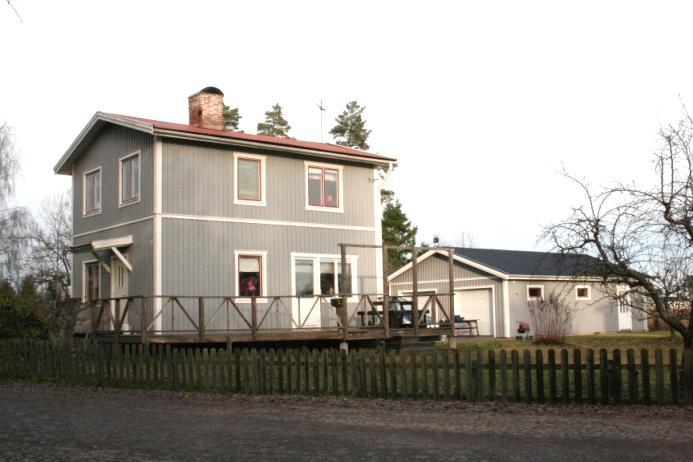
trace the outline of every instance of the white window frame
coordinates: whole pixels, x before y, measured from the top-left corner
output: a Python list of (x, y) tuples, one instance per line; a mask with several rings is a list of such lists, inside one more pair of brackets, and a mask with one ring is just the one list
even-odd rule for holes
[(81, 276), (82, 284), (82, 302), (84, 303), (87, 301), (86, 296), (87, 285), (86, 270), (86, 265), (97, 263), (98, 271), (98, 279), (99, 283), (98, 288), (98, 297), (100, 300), (102, 292), (101, 281), (102, 276), (101, 271), (101, 265), (98, 259), (91, 259), (82, 261), (82, 278)]
[[(266, 207), (266, 198), (267, 194), (266, 185), (266, 156), (263, 155), (251, 154), (240, 152), (234, 152), (234, 172), (233, 176), (234, 188), (234, 204), (241, 205), (261, 206)], [(238, 173), (239, 175), (238, 163), (239, 159), (244, 159), (257, 160), (260, 164), (260, 180), (259, 184), (260, 188), (260, 200), (256, 201), (257, 200), (239, 199), (239, 188)]]
[[(82, 199), (83, 204), (82, 211), (82, 217), (89, 217), (101, 214), (103, 207), (103, 174), (102, 167), (100, 164), (99, 166), (83, 172), (82, 181)], [(98, 171), (100, 180), (99, 183), (99, 195), (100, 199), (99, 208), (92, 211), (87, 211), (87, 176), (95, 173)]]
[[(305, 198), (305, 209), (307, 210), (337, 213), (344, 213), (344, 201), (343, 186), (344, 182), (343, 167), (342, 165), (305, 161), (304, 162), (304, 176)], [(316, 206), (310, 205), (309, 198), (309, 167), (314, 167), (324, 169), (336, 170), (338, 174), (338, 207)]]
[[(544, 300), (545, 296), (544, 285), (527, 285), (526, 293), (527, 297), (527, 301), (533, 301)], [(536, 288), (541, 289), (541, 296), (539, 297), (530, 297), (530, 289), (538, 289)]]
[[(577, 285), (575, 288), (575, 299), (578, 300), (587, 300), (587, 301), (591, 300), (591, 287), (587, 285)], [(587, 289), (587, 293), (589, 294), (585, 297), (581, 297), (577, 294), (579, 289)]]
[[(339, 290), (339, 279), (338, 264), (341, 263), (341, 256), (334, 254), (297, 253), (290, 253), (291, 261), (291, 294), (296, 295), (295, 270), (295, 264), (296, 260), (313, 260), (313, 284), (314, 292), (313, 297), (317, 297), (321, 296), (328, 297), (330, 296), (320, 294), (320, 263), (329, 261), (334, 263), (335, 267), (336, 284), (337, 294)], [(349, 302), (358, 302), (358, 255), (347, 255), (346, 259), (347, 263), (351, 265), (351, 288), (352, 296), (347, 298)], [(311, 297), (307, 295), (305, 298)]]
[[(120, 208), (136, 204), (141, 202), (142, 191), (141, 187), (142, 169), (142, 161), (141, 150), (137, 150), (120, 158), (118, 164), (118, 203)], [(123, 202), (122, 178), (123, 166), (123, 162), (136, 156), (138, 159), (138, 194), (137, 198)]]
[[(260, 270), (261, 274), (261, 296), (256, 298), (257, 302), (262, 303), (267, 303), (267, 297), (268, 284), (267, 275), (267, 251), (263, 250), (234, 250), (234, 292), (236, 297), (240, 297), (238, 284), (239, 270), (239, 256), (261, 257), (261, 266)], [(250, 296), (236, 299), (236, 302), (249, 303), (251, 300)]]

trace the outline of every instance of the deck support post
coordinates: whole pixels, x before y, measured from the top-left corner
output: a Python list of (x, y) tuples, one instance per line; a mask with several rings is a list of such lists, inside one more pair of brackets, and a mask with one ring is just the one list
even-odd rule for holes
[(92, 335), (94, 339), (96, 338), (97, 328), (98, 328), (97, 323), (96, 304), (95, 302), (90, 300), (89, 302), (91, 306), (91, 310), (92, 314), (91, 319), (91, 325)]
[(340, 314), (344, 340), (347, 340), (348, 328), (348, 295), (345, 291), (345, 287), (347, 286), (347, 277), (351, 277), (347, 273), (346, 244), (339, 244), (340, 250), (341, 274), (339, 280), (339, 289), (341, 301)]
[(141, 326), (141, 343), (145, 345), (147, 344), (147, 319), (146, 298), (141, 298), (141, 314), (140, 318)]
[(383, 276), (383, 311), (382, 316), (384, 327), (384, 338), (387, 339), (389, 338), (389, 284), (388, 277), (389, 273), (388, 256), (388, 247), (385, 245), (382, 246)]
[(454, 319), (455, 313), (455, 303), (454, 296), (455, 298), (454, 281), (454, 251), (451, 246), (448, 250), (448, 273), (449, 282), (449, 305), (448, 312), (451, 329), (450, 336), (453, 337), (456, 335), (455, 323)]
[(344, 351), (347, 355), (349, 351), (348, 345), (348, 342), (344, 341), (342, 342), (340, 342), (340, 352)]
[(121, 334), (120, 311), (121, 313), (120, 304), (120, 298), (116, 298), (114, 302), (115, 302), (115, 312), (113, 321), (115, 337), (115, 343), (120, 345)]
[(204, 297), (198, 297), (198, 329), (199, 339), (202, 343), (205, 336), (205, 318)]
[(412, 324), (414, 335), (418, 337), (419, 333), (419, 325), (418, 294), (418, 285), (417, 264), (418, 258), (417, 251), (417, 247), (414, 245), (411, 249), (412, 255), (412, 312), (411, 319), (412, 317)]
[(257, 330), (257, 299), (254, 295), (251, 298), (251, 322), (252, 336), (254, 340), (256, 338)]

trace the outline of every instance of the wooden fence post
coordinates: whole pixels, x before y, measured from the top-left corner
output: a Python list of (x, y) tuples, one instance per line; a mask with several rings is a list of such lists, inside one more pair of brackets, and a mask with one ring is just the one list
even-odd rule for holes
[(387, 245), (383, 244), (382, 247), (383, 276), (383, 311), (382, 315), (383, 323), (383, 334), (385, 339), (389, 339), (389, 290), (390, 292), (388, 279), (389, 273), (389, 263), (388, 258), (389, 254)]
[(535, 354), (536, 358), (535, 362), (536, 372), (536, 378), (537, 402), (541, 404), (545, 402), (544, 380), (543, 357), (543, 350), (537, 349)]
[(626, 353), (627, 360), (628, 382), (628, 402), (631, 404), (635, 404), (638, 402), (637, 381), (637, 367), (636, 369), (634, 350), (631, 348), (629, 348)]
[(647, 405), (651, 404), (650, 383), (649, 355), (649, 353), (646, 349), (642, 349), (641, 352), (642, 389), (643, 391), (643, 402)]
[(582, 384), (582, 367), (581, 350), (576, 348), (573, 352), (573, 362), (574, 382), (575, 400), (576, 404), (582, 404), (583, 397)]
[(671, 348), (669, 353), (670, 381), (672, 399), (672, 403), (675, 405), (679, 404), (679, 379), (678, 374), (677, 351), (675, 348)]

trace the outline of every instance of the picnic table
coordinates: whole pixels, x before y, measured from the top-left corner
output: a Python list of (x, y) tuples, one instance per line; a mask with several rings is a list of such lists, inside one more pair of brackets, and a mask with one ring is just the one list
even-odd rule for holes
[(468, 336), (474, 335), (479, 336), (478, 323), (478, 319), (467, 319), (464, 318), (460, 319), (455, 319), (455, 327), (456, 331), (459, 330), (464, 332), (466, 331)]

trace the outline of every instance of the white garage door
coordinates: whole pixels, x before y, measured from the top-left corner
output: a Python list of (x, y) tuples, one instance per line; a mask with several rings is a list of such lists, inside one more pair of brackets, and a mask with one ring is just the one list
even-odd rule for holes
[(491, 289), (474, 289), (472, 290), (465, 290), (457, 291), (455, 295), (455, 314), (460, 315), (466, 319), (478, 319), (479, 335), (493, 335), (491, 322), (492, 318), (492, 293)]

